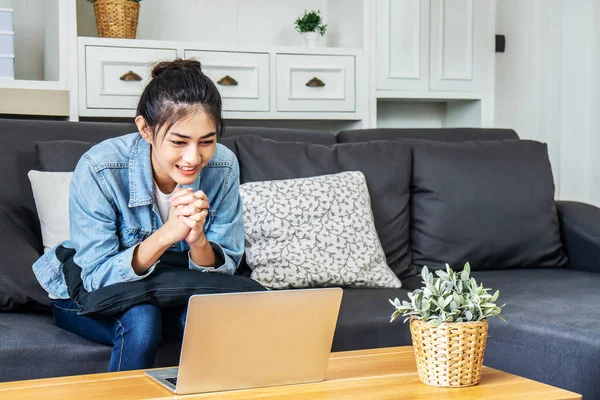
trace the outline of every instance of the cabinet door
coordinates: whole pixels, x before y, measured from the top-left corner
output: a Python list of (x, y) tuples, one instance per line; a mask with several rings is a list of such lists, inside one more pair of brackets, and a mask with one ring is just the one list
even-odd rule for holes
[(214, 81), (222, 97), (224, 111), (269, 111), (269, 55), (265, 53), (250, 53), (215, 51), (205, 51), (185, 50), (185, 58), (195, 58), (201, 62), (203, 72)]
[(484, 89), (482, 85), (489, 58), (493, 58), (493, 45), (489, 45), (494, 41), (493, 23), (490, 19), (490, 13), (493, 3), (489, 0), (431, 0), (431, 22), (430, 81), (430, 90), (439, 91), (480, 91)]
[(429, 21), (430, 5), (429, 0), (377, 0), (377, 35), (376, 39), (377, 47), (377, 90), (429, 90)]

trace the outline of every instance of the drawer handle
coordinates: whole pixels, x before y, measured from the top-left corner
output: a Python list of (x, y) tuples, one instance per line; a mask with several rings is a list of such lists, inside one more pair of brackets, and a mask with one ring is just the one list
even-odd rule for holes
[(314, 77), (306, 83), (306, 86), (311, 87), (321, 87), (325, 86), (325, 83), (323, 81), (316, 77)]
[(233, 78), (228, 75), (226, 75), (217, 81), (218, 84), (224, 86), (237, 86), (238, 84), (238, 82)]
[(140, 81), (143, 79), (138, 74), (130, 70), (130, 71), (127, 72), (120, 77), (120, 80), (125, 81)]

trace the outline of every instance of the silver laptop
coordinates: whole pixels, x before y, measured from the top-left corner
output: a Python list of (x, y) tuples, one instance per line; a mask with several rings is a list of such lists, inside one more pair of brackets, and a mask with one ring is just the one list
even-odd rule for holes
[(342, 296), (342, 288), (326, 288), (222, 294), (198, 295), (190, 297), (179, 367), (144, 371), (147, 375), (177, 394), (188, 394), (323, 381), (325, 376)]

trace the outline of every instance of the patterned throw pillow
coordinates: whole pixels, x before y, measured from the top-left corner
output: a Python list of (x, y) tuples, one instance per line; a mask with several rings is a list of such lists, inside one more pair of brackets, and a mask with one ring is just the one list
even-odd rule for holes
[(369, 195), (364, 174), (354, 171), (314, 177), (260, 182), (250, 182), (241, 185), (240, 190), (244, 205), (244, 217), (246, 245), (246, 260), (252, 271), (251, 277), (266, 287), (274, 289), (339, 286), (400, 288), (401, 282), (388, 266), (374, 224)]

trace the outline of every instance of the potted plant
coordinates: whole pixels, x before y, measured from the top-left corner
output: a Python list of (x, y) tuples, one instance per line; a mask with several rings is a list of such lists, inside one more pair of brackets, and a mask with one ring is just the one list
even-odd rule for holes
[(296, 30), (303, 35), (307, 47), (317, 47), (320, 36), (323, 36), (326, 32), (327, 25), (323, 23), (320, 10), (313, 10), (311, 11), (305, 11), (302, 17), (297, 18), (295, 22)]
[(446, 270), (435, 270), (436, 277), (424, 266), (421, 273), (425, 286), (408, 293), (409, 301), (389, 300), (396, 309), (391, 316), (391, 322), (401, 315), (405, 317), (404, 323), (410, 319), (410, 328), (419, 377), (422, 382), (431, 386), (460, 387), (476, 385), (480, 380), (488, 329), (487, 318), (498, 316), (504, 306), (495, 305), (499, 295), (499, 290), (492, 295), (483, 285), (478, 285), (474, 278), (470, 278), (470, 264), (466, 263), (462, 272), (454, 272), (446, 263)]
[(93, 3), (99, 37), (120, 38), (126, 38), (135, 39), (136, 35), (139, 15), (140, 0), (87, 0), (91, 3)]

